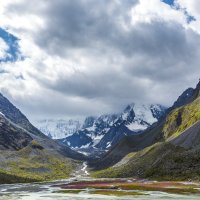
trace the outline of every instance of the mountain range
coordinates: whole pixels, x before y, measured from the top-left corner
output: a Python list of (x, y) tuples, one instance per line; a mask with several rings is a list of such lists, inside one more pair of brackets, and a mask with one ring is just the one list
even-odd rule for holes
[[(166, 108), (160, 105), (146, 105), (135, 103), (129, 104), (120, 114), (110, 114), (97, 117), (87, 117), (84, 122), (71, 120), (65, 121), (61, 120), (57, 121), (43, 120), (39, 124), (46, 125), (43, 135), (41, 125), (40, 130), (30, 123), (26, 116), (5, 97), (0, 93), (0, 183), (31, 182), (65, 178), (71, 176), (73, 172), (83, 161), (87, 161), (92, 176), (97, 178), (104, 177), (132, 177), (153, 179), (160, 180), (199, 180), (200, 140), (200, 81), (195, 88), (189, 88), (182, 93), (170, 108)], [(57, 139), (63, 137), (63, 139)]]
[(40, 131), (30, 123), (30, 122), (23, 113), (10, 102), (7, 98), (0, 94), (0, 183), (30, 182), (35, 181), (44, 181), (54, 179), (65, 178), (70, 175), (73, 169), (77, 164), (74, 159), (84, 159), (84, 156), (72, 150), (68, 147), (62, 145), (46, 136)]
[[(76, 149), (87, 151), (91, 151), (91, 148), (96, 149), (107, 150), (113, 145), (117, 143), (125, 136), (129, 135), (140, 134), (158, 120), (165, 115), (166, 107), (157, 104), (155, 105), (147, 105), (132, 103), (125, 108), (122, 113), (116, 114), (111, 114), (103, 115), (99, 117), (94, 117), (92, 116), (88, 117), (82, 122), (75, 120), (71, 120), (67, 121), (61, 120), (56, 121), (54, 120), (43, 120), (39, 122), (36, 126), (43, 132), (47, 135), (56, 139), (61, 143), (71, 148)], [(64, 139), (61, 137), (65, 135)]]
[(97, 160), (90, 161), (90, 167), (94, 169), (93, 176), (98, 177), (130, 177), (149, 178), (159, 180), (199, 180), (200, 140), (200, 81), (194, 89), (191, 88), (186, 90), (166, 112), (166, 116), (160, 120), (158, 123), (146, 130), (143, 134), (139, 135), (128, 136), (115, 145), (112, 149)]
[(83, 124), (83, 123), (80, 119), (78, 120), (68, 119), (70, 120), (56, 119), (45, 119), (41, 120), (38, 120), (35, 122), (34, 123), (37, 128), (47, 136), (53, 139), (61, 139), (72, 135), (79, 130), (80, 130)]

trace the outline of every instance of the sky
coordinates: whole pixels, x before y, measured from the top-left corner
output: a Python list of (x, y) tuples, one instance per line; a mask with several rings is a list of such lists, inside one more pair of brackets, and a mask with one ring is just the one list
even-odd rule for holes
[(32, 121), (45, 118), (82, 118), (86, 116), (120, 112), (126, 105), (133, 102), (147, 104), (153, 104), (158, 103), (169, 107), (187, 87), (195, 87), (200, 77), (200, 8), (197, 0), (85, 0), (37, 0), (33, 1), (25, 0), (7, 0), (0, 3), (0, 91), (16, 105)]

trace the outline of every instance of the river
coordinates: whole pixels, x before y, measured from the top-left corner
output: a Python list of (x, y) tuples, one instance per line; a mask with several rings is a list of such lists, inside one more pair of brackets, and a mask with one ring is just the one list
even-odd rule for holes
[[(80, 176), (69, 179), (43, 183), (17, 184), (10, 184), (0, 185), (0, 200), (63, 200), (95, 200), (102, 199), (109, 200), (126, 200), (130, 199), (145, 200), (169, 200), (173, 199), (182, 200), (200, 200), (200, 193), (192, 193), (178, 194), (169, 192), (157, 191), (150, 191), (149, 188), (146, 192), (145, 189), (139, 191), (135, 189), (131, 190), (120, 189), (115, 187), (109, 187), (116, 182), (122, 184), (128, 184), (131, 182), (135, 183), (133, 179), (104, 179), (102, 180), (89, 178), (86, 163), (83, 163), (83, 166), (79, 170), (81, 174)], [(199, 192), (200, 184), (198, 183), (183, 183), (184, 187), (188, 184), (195, 185), (195, 189)], [(136, 181), (140, 184), (145, 184), (145, 181)], [(88, 182), (95, 186), (93, 187), (88, 187)], [(102, 186), (109, 185), (107, 189)], [(152, 182), (153, 184), (157, 184), (159, 182)], [(168, 185), (171, 183), (168, 181)], [(173, 186), (167, 186), (167, 187), (171, 187)]]

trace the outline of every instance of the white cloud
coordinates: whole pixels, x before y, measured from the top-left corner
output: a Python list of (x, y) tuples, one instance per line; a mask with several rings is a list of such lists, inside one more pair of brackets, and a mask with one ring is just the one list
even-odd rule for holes
[[(4, 64), (0, 67), (9, 73), (0, 75), (1, 89), (9, 98), (32, 118), (47, 116), (77, 116), (93, 115), (117, 111), (121, 109), (124, 105), (133, 101), (168, 104), (172, 103), (182, 90), (195, 84), (199, 77), (199, 65), (200, 61), (199, 54), (200, 37), (198, 33), (198, 22), (187, 24), (187, 18), (182, 10), (176, 10), (158, 0), (115, 0), (111, 1), (79, 0), (70, 1), (60, 0), (44, 1), (12, 0), (0, 1), (0, 26), (7, 29), (19, 38), (20, 51), (25, 56), (25, 60)], [(188, 12), (198, 18), (200, 12), (194, 9), (194, 1), (190, 4), (183, 0), (178, 0), (182, 7), (187, 7)]]
[(182, 24), (183, 26), (186, 22), (186, 17), (183, 12), (181, 12), (175, 9), (171, 9), (173, 8), (167, 4), (166, 4), (159, 0), (150, 0), (152, 1), (146, 0), (140, 0), (138, 5), (132, 8), (132, 13), (131, 11), (132, 17), (132, 24), (139, 23), (143, 23), (143, 22), (147, 23), (151, 23), (154, 21), (172, 22), (176, 22)]
[(191, 1), (185, 0), (178, 0), (176, 1), (180, 4), (181, 8), (187, 10), (188, 13), (195, 18), (195, 20), (191, 22), (188, 26), (188, 27), (192, 29), (198, 33), (200, 34), (200, 9), (199, 2), (196, 0), (189, 0)]

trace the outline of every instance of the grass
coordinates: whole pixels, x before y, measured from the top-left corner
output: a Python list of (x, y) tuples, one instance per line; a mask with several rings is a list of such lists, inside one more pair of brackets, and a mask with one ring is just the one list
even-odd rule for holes
[(38, 181), (36, 179), (32, 179), (27, 177), (21, 177), (16, 175), (8, 174), (6, 171), (0, 170), (0, 184), (5, 184), (5, 183), (9, 184), (14, 183), (19, 183), (17, 182), (24, 183), (34, 182)]
[(200, 167), (199, 169), (200, 151), (193, 152), (193, 150), (188, 151), (180, 147), (177, 147), (169, 143), (158, 143), (141, 151), (131, 157), (127, 163), (118, 167), (113, 167), (109, 168), (99, 171), (92, 172), (91, 176), (98, 178), (119, 178), (130, 177), (147, 178), (153, 180), (180, 180), (178, 181), (191, 179), (200, 181)]
[(80, 194), (78, 193), (83, 192), (86, 190), (82, 190), (75, 189), (71, 190), (60, 190), (53, 193), (60, 193), (73, 194)]
[(173, 181), (171, 182), (167, 181), (163, 182), (147, 181), (142, 182), (138, 181), (129, 182), (125, 181), (121, 181), (116, 179), (111, 182), (105, 180), (99, 181), (86, 181), (76, 182), (64, 185), (59, 186), (63, 189), (58, 193), (69, 193), (78, 194), (82, 192), (84, 193), (95, 194), (105, 195), (120, 196), (124, 196), (128, 195), (130, 196), (141, 195), (145, 195), (147, 191), (156, 191), (169, 193), (174, 194), (187, 194), (185, 195), (192, 194), (200, 194), (199, 188), (200, 184), (186, 184), (182, 182)]
[(94, 171), (90, 174), (94, 177), (99, 178), (112, 178), (135, 177), (152, 179), (161, 180), (186, 180), (190, 179), (195, 180), (200, 180), (200, 170), (199, 166), (200, 154), (200, 149), (185, 149), (174, 145), (167, 141), (180, 135), (181, 133), (199, 120), (200, 120), (200, 97), (191, 103), (175, 110), (170, 113), (167, 118), (163, 128), (163, 133), (166, 139), (166, 141), (157, 143), (140, 151), (128, 154), (124, 159), (126, 163), (119, 166), (112, 167), (102, 170), (98, 171)]
[(28, 182), (36, 182), (53, 180), (66, 178), (70, 177), (72, 171), (75, 166), (74, 162), (61, 156), (43, 149), (39, 148), (38, 145), (34, 143), (34, 149), (31, 145), (17, 152), (11, 153), (5, 160), (1, 161), (0, 166), (0, 183), (7, 183)]
[(106, 195), (111, 196), (119, 196), (117, 197), (126, 196), (132, 196), (145, 195), (145, 194), (141, 192), (125, 191), (109, 190), (96, 190), (92, 191), (89, 191), (90, 194)]
[(172, 138), (176, 137), (182, 133), (185, 130), (191, 126), (195, 123), (200, 120), (200, 97), (193, 102), (187, 105), (177, 109), (171, 112), (167, 118), (165, 123), (163, 131), (165, 136), (165, 138)]
[[(150, 185), (146, 184), (148, 185), (132, 184), (122, 184), (124, 185), (119, 185), (117, 186), (124, 190), (131, 190), (148, 191), (158, 191), (170, 193), (175, 194), (199, 194), (199, 192), (196, 188), (196, 186), (192, 186), (191, 188), (191, 186), (187, 187), (182, 186), (178, 187), (174, 188), (176, 187), (160, 187), (155, 185)], [(168, 185), (170, 186), (170, 184)]]
[(144, 175), (142, 171), (140, 170), (143, 170), (148, 169), (150, 164), (157, 155), (156, 154), (156, 150), (161, 148), (162, 144), (163, 143), (157, 143), (140, 151), (136, 153), (127, 155), (127, 158), (129, 158), (129, 161), (125, 164), (118, 167), (112, 167), (99, 171), (93, 172), (90, 174), (94, 177), (99, 178), (121, 178), (125, 177), (142, 176), (144, 179)]
[(141, 192), (131, 191), (122, 191), (110, 189), (106, 188), (108, 189), (98, 189), (92, 190), (94, 189), (90, 190), (83, 189), (81, 190), (77, 189), (69, 190), (70, 189), (57, 191), (54, 193), (58, 193), (73, 194), (81, 194), (79, 193), (83, 192), (91, 194), (105, 195), (110, 196), (119, 196), (117, 197), (126, 196), (132, 196), (145, 195), (145, 194)]

